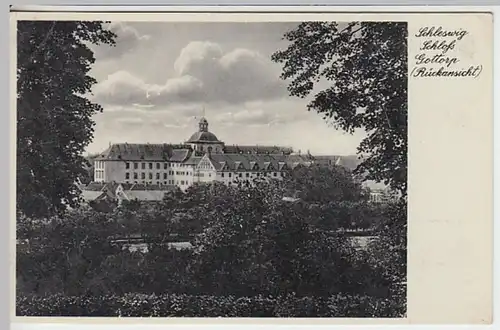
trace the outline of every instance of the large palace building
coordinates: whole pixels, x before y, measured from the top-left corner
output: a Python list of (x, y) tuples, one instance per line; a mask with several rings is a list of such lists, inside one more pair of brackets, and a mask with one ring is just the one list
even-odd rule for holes
[(183, 190), (198, 182), (207, 182), (218, 181), (228, 184), (236, 184), (242, 181), (250, 182), (259, 177), (279, 179), (286, 175), (286, 171), (300, 165), (306, 166), (316, 163), (327, 165), (339, 165), (354, 169), (359, 162), (356, 156), (313, 156), (309, 154), (294, 153), (291, 148), (272, 146), (243, 146), (227, 145), (210, 132), (207, 119), (203, 118), (199, 122), (199, 129), (184, 144), (133, 144), (125, 143), (112, 145), (94, 158), (94, 182), (82, 190), (89, 196), (97, 197), (105, 185), (113, 184), (113, 191), (116, 187), (126, 195), (145, 200), (154, 191), (159, 192), (178, 187)]

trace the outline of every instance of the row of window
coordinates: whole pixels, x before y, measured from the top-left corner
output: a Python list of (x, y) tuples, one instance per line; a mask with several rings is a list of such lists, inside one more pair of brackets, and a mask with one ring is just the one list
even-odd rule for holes
[(100, 179), (104, 179), (104, 171), (102, 170), (96, 170), (95, 173), (95, 179), (100, 180)]
[(95, 168), (98, 169), (104, 169), (104, 162), (102, 161), (95, 161)]
[[(126, 172), (125, 175), (125, 179), (127, 180), (131, 178), (133, 176), (134, 180), (139, 178), (139, 173), (135, 172), (132, 174), (130, 172)], [(187, 171), (175, 171), (175, 174), (179, 176), (182, 175), (191, 175), (191, 172)], [(174, 175), (174, 171), (168, 171), (168, 173), (166, 172), (163, 173), (163, 179), (166, 180), (168, 175)], [(161, 178), (161, 173), (157, 173), (155, 174), (156, 180), (160, 180)], [(146, 173), (142, 172), (141, 174), (140, 172), (141, 179), (146, 179)], [(153, 178), (153, 173), (149, 172), (148, 177), (151, 181)]]
[(190, 167), (190, 166), (186, 164), (172, 163), (148, 162), (150, 163), (141, 162), (143, 163), (135, 162), (126, 162), (125, 165), (126, 169), (130, 169), (133, 166), (134, 169), (139, 169), (139, 165), (141, 169), (146, 169), (147, 166), (151, 171), (154, 167), (155, 168), (159, 171), (162, 167), (162, 163), (163, 165), (163, 169), (167, 169), (170, 167), (182, 167), (180, 168), (186, 167)]
[[(271, 172), (258, 172), (254, 174), (257, 176), (270, 176), (277, 177), (278, 175), (278, 173), (277, 172), (273, 172), (271, 175)], [(233, 173), (230, 172), (228, 173), (221, 172), (221, 177), (224, 178), (227, 173), (227, 177), (231, 178)], [(243, 177), (243, 173), (235, 173), (235, 176), (242, 177)], [(250, 173), (248, 171), (246, 174), (245, 172), (245, 177), (249, 178), (250, 177)]]
[[(203, 177), (205, 176), (205, 173), (196, 172), (194, 175), (194, 176)], [(211, 173), (208, 173), (208, 177), (211, 177)]]
[[(178, 181), (172, 180), (165, 180), (167, 181), (163, 181), (163, 183), (160, 181), (155, 181), (154, 183), (157, 185), (175, 185), (173, 184), (180, 185), (187, 185), (190, 183), (186, 180), (176, 180)], [(153, 184), (153, 181), (148, 181), (142, 180), (140, 181), (133, 181), (134, 184), (139, 184), (137, 183), (146, 184)], [(132, 181), (126, 180), (125, 183), (128, 184), (132, 183)]]

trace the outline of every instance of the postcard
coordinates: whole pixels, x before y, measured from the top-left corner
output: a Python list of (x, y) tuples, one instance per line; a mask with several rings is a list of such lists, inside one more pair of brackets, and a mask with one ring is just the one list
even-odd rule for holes
[(339, 11), (324, 7), (320, 11), (272, 8), (250, 10), (196, 9), (156, 12), (13, 11), (11, 15), (12, 103), (12, 193), (17, 202), (12, 205), (12, 314), (14, 322), (104, 323), (227, 323), (242, 322), (304, 324), (487, 324), (492, 322), (493, 189), (493, 14), (485, 12), (411, 12)]

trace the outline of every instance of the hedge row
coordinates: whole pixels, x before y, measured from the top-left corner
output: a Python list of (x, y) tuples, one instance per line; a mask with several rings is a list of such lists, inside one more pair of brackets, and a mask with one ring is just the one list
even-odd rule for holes
[(26, 297), (18, 297), (16, 304), (16, 316), (48, 316), (135, 317), (403, 317), (406, 311), (406, 305), (404, 298), (384, 299), (367, 296), (350, 296), (336, 295), (328, 298), (314, 297), (266, 297), (262, 296), (250, 297), (214, 296), (197, 296), (181, 294), (150, 295), (136, 294), (129, 294), (121, 296), (112, 295), (98, 296), (82, 296), (70, 297), (61, 295)]

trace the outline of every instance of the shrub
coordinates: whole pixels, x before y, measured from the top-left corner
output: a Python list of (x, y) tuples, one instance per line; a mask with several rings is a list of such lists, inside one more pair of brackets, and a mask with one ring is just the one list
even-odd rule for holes
[(249, 297), (219, 296), (200, 296), (181, 294), (147, 295), (142, 294), (126, 294), (121, 296), (113, 295), (91, 296), (68, 296), (58, 295), (30, 297), (25, 296), (17, 298), (16, 305), (16, 316), (58, 316), (155, 317), (382, 317), (391, 318), (404, 317), (406, 310), (404, 299), (384, 299), (361, 295), (346, 296), (341, 294), (323, 298), (313, 297), (296, 297), (292, 295), (281, 297), (271, 297), (259, 296)]

